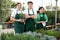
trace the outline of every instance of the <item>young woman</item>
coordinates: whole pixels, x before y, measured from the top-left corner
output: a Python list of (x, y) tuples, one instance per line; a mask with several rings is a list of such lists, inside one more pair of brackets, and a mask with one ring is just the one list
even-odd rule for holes
[(26, 29), (24, 30), (28, 31), (32, 31), (33, 32), (35, 28), (35, 20), (34, 19), (36, 18), (36, 14), (37, 14), (35, 10), (33, 8), (33, 2), (30, 1), (26, 4), (28, 4), (28, 9), (25, 10), (25, 19), (26, 17), (25, 25)]
[[(17, 9), (13, 11), (11, 15), (11, 21), (12, 19), (14, 21), (14, 25), (15, 33), (23, 33), (24, 31), (24, 19), (22, 19), (24, 15), (22, 10), (21, 9), (22, 4), (21, 3), (17, 3), (16, 8)], [(20, 15), (23, 14), (23, 16)]]
[(36, 22), (37, 23), (36, 28), (37, 29), (45, 28), (46, 24), (47, 21), (48, 23), (48, 18), (46, 14), (44, 13), (45, 11), (43, 7), (40, 7), (38, 11)]

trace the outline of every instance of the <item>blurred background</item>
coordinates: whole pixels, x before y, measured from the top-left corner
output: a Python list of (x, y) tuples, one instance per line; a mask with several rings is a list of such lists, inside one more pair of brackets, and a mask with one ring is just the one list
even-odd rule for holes
[[(48, 16), (49, 20), (47, 24), (48, 25), (55, 25), (56, 27), (56, 23), (59, 23), (60, 23), (60, 3), (59, 5), (60, 1), (60, 0), (0, 0), (0, 23), (1, 23), (3, 27), (2, 26), (3, 30), (5, 28), (13, 28), (14, 27), (13, 23), (14, 22), (10, 20), (10, 16), (12, 11), (16, 8), (16, 4), (17, 2), (21, 2), (22, 4), (22, 9), (23, 11), (28, 7), (27, 4), (28, 1), (32, 1), (34, 3), (34, 7), (33, 8), (37, 11), (39, 7), (42, 7), (40, 6), (44, 7), (46, 12), (45, 12)], [(59, 25), (60, 25), (60, 24), (59, 24)]]
[[(0, 34), (2, 34), (2, 35), (0, 35), (0, 40), (1, 40), (2, 37), (2, 40), (15, 40), (15, 34), (14, 34), (14, 24), (13, 24), (14, 22), (10, 20), (11, 12), (16, 9), (16, 4), (17, 4), (17, 2), (21, 2), (22, 3), (22, 9), (24, 11), (28, 6), (27, 6), (27, 3), (28, 1), (32, 1), (34, 3), (34, 5), (33, 7), (37, 11), (39, 7), (44, 7), (45, 8), (45, 12), (47, 15), (48, 16), (48, 22), (46, 28), (47, 30), (44, 30), (43, 29), (42, 30), (40, 29), (40, 30), (36, 30), (35, 32), (37, 32), (37, 33), (41, 33), (40, 36), (39, 36), (39, 34), (35, 37), (34, 38), (30, 36), (27, 37), (26, 35), (23, 35), (24, 34), (16, 36), (17, 38), (16, 39), (18, 38), (21, 37), (21, 39), (26, 40), (26, 39), (24, 39), (25, 37), (26, 36), (26, 38), (28, 38), (27, 40), (29, 39), (29, 37), (32, 39), (33, 38), (35, 40), (36, 37), (38, 38), (39, 37), (39, 38), (43, 38), (44, 39), (44, 37), (43, 37), (45, 35), (46, 37), (45, 37), (45, 40), (48, 40), (49, 39), (49, 40), (55, 40), (55, 38), (57, 38), (57, 40), (60, 40), (60, 0), (0, 0)], [(12, 33), (13, 32), (13, 34), (8, 34), (8, 33)], [(31, 35), (33, 36), (33, 33), (31, 33)], [(7, 33), (7, 34), (4, 34), (4, 32)], [(42, 35), (42, 37), (40, 37)], [(49, 35), (48, 37), (47, 35)], [(27, 33), (30, 34), (30, 33)], [(1, 33), (1, 32), (3, 32)], [(35, 33), (34, 34), (35, 35)], [(53, 37), (53, 36), (55, 36)], [(44, 35), (43, 35), (44, 34)], [(46, 35), (45, 34), (46, 34)], [(20, 40), (20, 39), (19, 39)], [(37, 40), (37, 39), (36, 40)]]

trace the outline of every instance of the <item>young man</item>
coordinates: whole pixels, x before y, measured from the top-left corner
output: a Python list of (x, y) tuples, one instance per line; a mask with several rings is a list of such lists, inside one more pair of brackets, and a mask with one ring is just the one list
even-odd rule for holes
[(36, 18), (36, 14), (37, 14), (35, 10), (33, 8), (33, 3), (34, 2), (30, 1), (26, 4), (28, 4), (28, 9), (27, 9), (24, 11), (26, 20), (25, 23), (25, 25), (26, 29), (24, 30), (28, 31), (32, 31), (33, 32), (35, 28), (35, 20), (34, 19)]
[[(21, 15), (22, 13), (24, 17), (23, 11), (21, 9), (22, 4), (21, 3), (17, 3), (16, 8), (16, 10), (13, 10), (11, 16), (11, 20), (15, 21), (14, 22), (14, 25), (15, 33), (23, 33), (24, 31), (24, 19), (22, 19)], [(22, 20), (23, 20), (23, 21), (22, 22)]]

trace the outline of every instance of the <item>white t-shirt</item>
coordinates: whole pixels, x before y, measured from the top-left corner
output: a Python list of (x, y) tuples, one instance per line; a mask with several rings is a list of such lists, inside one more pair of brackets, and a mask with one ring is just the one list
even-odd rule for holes
[[(34, 14), (38, 14), (37, 13), (34, 9), (33, 12), (31, 8), (29, 11), (29, 14), (33, 14), (34, 11)], [(28, 10), (27, 8), (24, 12), (24, 14), (28, 14)]]
[(24, 12), (20, 10), (18, 12), (16, 8), (15, 10), (12, 11), (11, 17), (14, 17), (14, 19), (17, 13), (19, 14)]

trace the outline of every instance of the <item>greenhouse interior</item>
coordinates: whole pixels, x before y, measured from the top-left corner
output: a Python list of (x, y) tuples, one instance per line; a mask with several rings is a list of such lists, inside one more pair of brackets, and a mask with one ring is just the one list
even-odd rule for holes
[(60, 40), (60, 0), (0, 0), (0, 40)]

